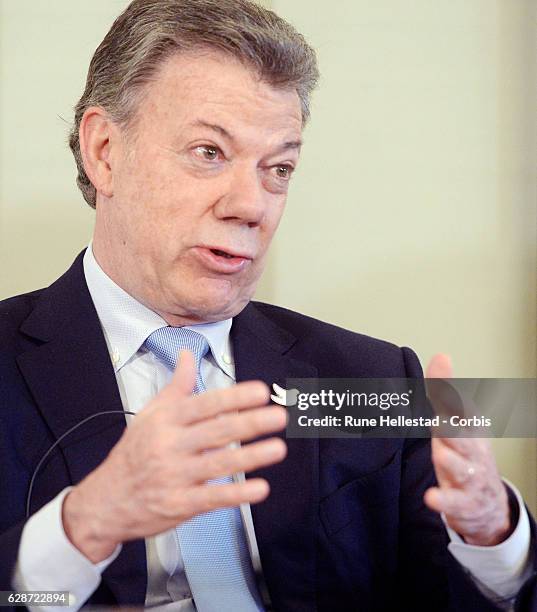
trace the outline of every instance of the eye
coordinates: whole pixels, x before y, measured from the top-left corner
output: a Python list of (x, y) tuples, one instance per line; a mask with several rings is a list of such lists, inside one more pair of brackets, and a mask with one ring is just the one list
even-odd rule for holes
[(275, 167), (274, 169), (278, 178), (286, 181), (290, 180), (291, 177), (294, 171), (294, 167), (287, 165), (283, 164)]
[(211, 145), (200, 145), (195, 148), (195, 151), (198, 156), (207, 161), (215, 161), (221, 153), (221, 151), (218, 147)]

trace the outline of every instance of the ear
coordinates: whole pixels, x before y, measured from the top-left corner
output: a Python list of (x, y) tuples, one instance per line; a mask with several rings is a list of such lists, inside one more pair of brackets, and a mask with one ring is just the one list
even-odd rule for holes
[(115, 126), (103, 108), (99, 107), (89, 107), (85, 112), (82, 118), (79, 131), (80, 148), (86, 174), (97, 191), (107, 197), (113, 197), (113, 178), (111, 152), (112, 147), (116, 142), (114, 136), (117, 132)]

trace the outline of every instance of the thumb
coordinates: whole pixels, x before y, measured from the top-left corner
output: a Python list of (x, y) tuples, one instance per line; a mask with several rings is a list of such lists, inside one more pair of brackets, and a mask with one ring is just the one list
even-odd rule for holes
[(196, 381), (196, 365), (195, 358), (192, 352), (187, 350), (181, 350), (178, 355), (177, 364), (170, 386), (173, 390), (183, 396), (188, 396), (192, 394)]

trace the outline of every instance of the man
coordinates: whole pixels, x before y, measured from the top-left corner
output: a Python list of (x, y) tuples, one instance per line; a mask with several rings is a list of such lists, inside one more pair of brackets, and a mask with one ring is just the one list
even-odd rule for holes
[[(93, 243), (51, 288), (7, 300), (0, 305), (2, 349), (1, 462), (3, 489), (0, 542), (2, 590), (70, 590), (73, 611), (84, 605), (130, 605), (182, 611), (317, 610), (468, 610), (530, 607), (535, 575), (529, 540), (535, 529), (518, 494), (500, 481), (489, 446), (479, 440), (435, 440), (432, 448), (422, 440), (282, 440), (287, 415), (281, 407), (267, 407), (269, 385), (294, 377), (421, 377), (420, 365), (412, 351), (342, 330), (286, 310), (250, 301), (285, 204), (289, 181), (298, 162), (309, 99), (318, 77), (314, 53), (293, 29), (275, 15), (244, 0), (135, 0), (114, 24), (91, 61), (85, 92), (77, 106), (71, 144), (79, 170), (78, 183), (87, 202), (97, 210)], [(450, 376), (449, 363), (440, 356), (431, 363), (429, 375)], [(60, 437), (59, 447), (40, 463), (48, 448)], [(444, 513), (449, 535), (438, 513)]]

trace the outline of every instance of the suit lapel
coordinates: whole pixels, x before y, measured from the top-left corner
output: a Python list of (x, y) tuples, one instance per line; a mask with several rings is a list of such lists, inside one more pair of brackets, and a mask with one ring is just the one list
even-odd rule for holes
[[(263, 477), (269, 482), (271, 490), (269, 497), (264, 502), (252, 506), (252, 514), (264, 575), (275, 610), (289, 610), (303, 612), (315, 610), (316, 554), (316, 529), (318, 497), (318, 439), (287, 439), (288, 454), (284, 462), (250, 473), (246, 477)], [(254, 304), (250, 304), (233, 322), (231, 334), (235, 359), (237, 382), (254, 379), (261, 380), (271, 387), (274, 382), (285, 387), (287, 378), (305, 378), (318, 376), (316, 368), (310, 364), (291, 358), (288, 354), (296, 340), (290, 333), (277, 326), (260, 312)], [(285, 439), (285, 431), (280, 436)]]
[[(42, 416), (56, 439), (82, 420), (98, 412), (122, 409), (121, 399), (102, 330), (85, 281), (81, 253), (67, 272), (40, 295), (35, 308), (20, 329), (37, 343), (18, 357), (18, 365)], [(246, 475), (266, 478), (271, 487), (271, 494), (265, 502), (252, 506), (252, 514), (265, 578), (275, 608), (305, 612), (315, 610), (315, 542), (318, 496), (318, 440), (289, 439), (287, 458), (281, 463)], [(231, 332), (235, 359), (237, 381), (260, 379), (270, 386), (275, 382), (284, 387), (288, 378), (316, 377), (318, 371), (310, 364), (292, 358), (287, 354), (297, 339), (266, 317), (251, 303), (235, 318)], [(94, 418), (64, 439), (59, 445), (72, 481), (75, 485), (101, 463), (124, 431), (125, 421), (121, 414)], [(145, 546), (142, 539), (124, 544), (121, 553), (103, 574), (103, 580), (120, 604), (144, 605), (147, 582)], [(36, 499), (32, 511), (41, 506)]]
[[(113, 369), (102, 330), (85, 281), (81, 253), (72, 266), (62, 277), (41, 294), (36, 306), (21, 328), (24, 333), (38, 341), (37, 345), (19, 356), (18, 364), (41, 414), (56, 439), (82, 420), (98, 412), (123, 409)], [(72, 482), (76, 484), (101, 463), (119, 439), (125, 427), (125, 417), (117, 413), (92, 419), (68, 436), (59, 445), (66, 462)], [(145, 546), (143, 540), (125, 544), (119, 556), (103, 574), (103, 578), (119, 602), (144, 604), (146, 588), (146, 569)], [(37, 509), (34, 503), (32, 511)]]

